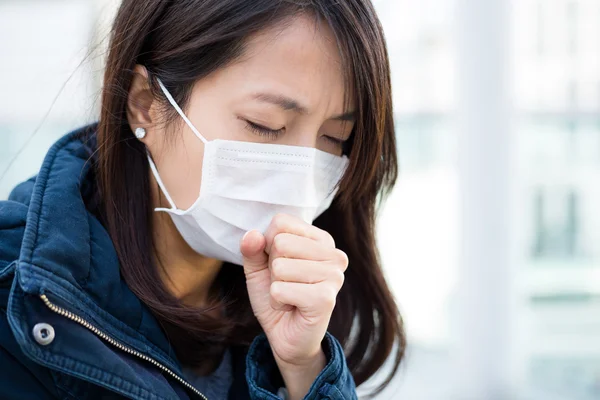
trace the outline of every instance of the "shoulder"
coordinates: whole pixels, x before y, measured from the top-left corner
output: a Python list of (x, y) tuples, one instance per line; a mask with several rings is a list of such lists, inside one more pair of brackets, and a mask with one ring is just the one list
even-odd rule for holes
[(9, 264), (18, 258), (24, 233), (30, 201), (36, 177), (34, 177), (14, 187), (10, 194), (8, 200), (0, 201), (0, 272), (9, 265)]
[(19, 184), (12, 190), (9, 196), (8, 200), (18, 203), (28, 208), (36, 179), (36, 175), (26, 181)]
[[(67, 172), (71, 172), (73, 176), (78, 177), (79, 173), (76, 167), (80, 167), (86, 160), (91, 151), (90, 146), (96, 145), (89, 140), (83, 140), (95, 131), (96, 125), (94, 124), (76, 130), (65, 135), (52, 146), (47, 153), (38, 175), (31, 178), (17, 185), (11, 192), (7, 200), (0, 201), (0, 272), (11, 263), (19, 258), (29, 214), (36, 213), (42, 203), (47, 204), (52, 198), (44, 193), (47, 183), (50, 170), (56, 169), (55, 175), (62, 173), (54, 182), (60, 182), (64, 180)], [(54, 191), (59, 193), (54, 197), (56, 204), (64, 199), (64, 188), (58, 183)], [(69, 162), (79, 157), (84, 161)], [(74, 164), (72, 172), (67, 167)]]
[(30, 180), (18, 186), (20, 192), (13, 197), (11, 193), (10, 200), (0, 201), (0, 271), (7, 267), (10, 263), (18, 259), (25, 228), (28, 210), (28, 203), (24, 201), (27, 197), (25, 188)]

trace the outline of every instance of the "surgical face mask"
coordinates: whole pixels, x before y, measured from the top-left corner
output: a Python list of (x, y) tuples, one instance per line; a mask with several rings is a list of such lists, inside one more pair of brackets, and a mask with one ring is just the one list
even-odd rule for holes
[(329, 207), (348, 163), (347, 157), (336, 156), (313, 148), (306, 147), (223, 140), (218, 139), (209, 141), (201, 135), (186, 116), (162, 83), (157, 80), (166, 97), (192, 131), (204, 144), (204, 154), (199, 198), (186, 210), (179, 209), (168, 192), (150, 155), (148, 155), (151, 171), (171, 208), (155, 208), (155, 211), (168, 212), (183, 238), (193, 250), (208, 257), (241, 265), (240, 240), (247, 231), (256, 230), (264, 233), (274, 216), (280, 212), (298, 217), (311, 224), (323, 212)]

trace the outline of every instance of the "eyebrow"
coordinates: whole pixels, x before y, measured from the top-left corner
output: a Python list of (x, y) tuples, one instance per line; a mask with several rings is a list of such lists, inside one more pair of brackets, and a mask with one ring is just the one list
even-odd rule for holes
[[(253, 95), (254, 99), (276, 105), (286, 111), (293, 111), (302, 114), (307, 114), (308, 111), (307, 107), (301, 105), (295, 100), (291, 98), (281, 95), (269, 93), (257, 93)], [(342, 121), (354, 121), (356, 118), (356, 111), (351, 111), (331, 118), (332, 119)]]

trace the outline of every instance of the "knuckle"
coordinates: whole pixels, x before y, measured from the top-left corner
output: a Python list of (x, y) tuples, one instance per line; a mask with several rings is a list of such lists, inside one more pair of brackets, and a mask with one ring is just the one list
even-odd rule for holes
[(321, 295), (320, 301), (322, 305), (328, 309), (332, 309), (335, 307), (337, 294), (337, 290), (334, 289), (330, 287), (327, 288), (320, 291)]
[(270, 243), (269, 250), (273, 247), (275, 239), (279, 234), (286, 232), (288, 224), (288, 218), (285, 214), (279, 213), (272, 218), (270, 223), (265, 232), (265, 237), (268, 243)]
[(322, 240), (324, 244), (330, 247), (335, 248), (335, 241), (333, 237), (330, 233), (326, 231), (322, 231)]
[(277, 213), (273, 218), (271, 222), (272, 227), (274, 228), (275, 232), (280, 232), (285, 230), (285, 229), (288, 224), (288, 216), (282, 213)]
[(310, 232), (310, 236), (314, 238), (318, 242), (323, 245), (327, 247), (331, 247), (335, 248), (335, 241), (332, 235), (327, 231), (316, 226), (312, 225), (308, 225), (308, 231)]
[(343, 251), (338, 249), (335, 249), (335, 257), (336, 263), (342, 266), (342, 267), (344, 271), (347, 267), (349, 262), (347, 254)]
[(276, 300), (280, 299), (280, 298), (282, 294), (282, 290), (281, 283), (279, 282), (273, 282), (271, 284), (269, 292), (271, 297)]
[(333, 276), (334, 276), (333, 280), (336, 285), (340, 288), (343, 286), (345, 279), (345, 274), (340, 270), (336, 270), (338, 271), (335, 271)]

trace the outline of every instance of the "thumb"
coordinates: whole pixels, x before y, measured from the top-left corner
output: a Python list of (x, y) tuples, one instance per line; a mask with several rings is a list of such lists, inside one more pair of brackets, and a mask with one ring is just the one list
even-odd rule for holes
[(268, 255), (265, 253), (266, 241), (265, 237), (257, 230), (253, 230), (247, 232), (243, 237), (240, 244), (240, 250), (243, 257), (243, 264), (246, 275), (268, 268)]

